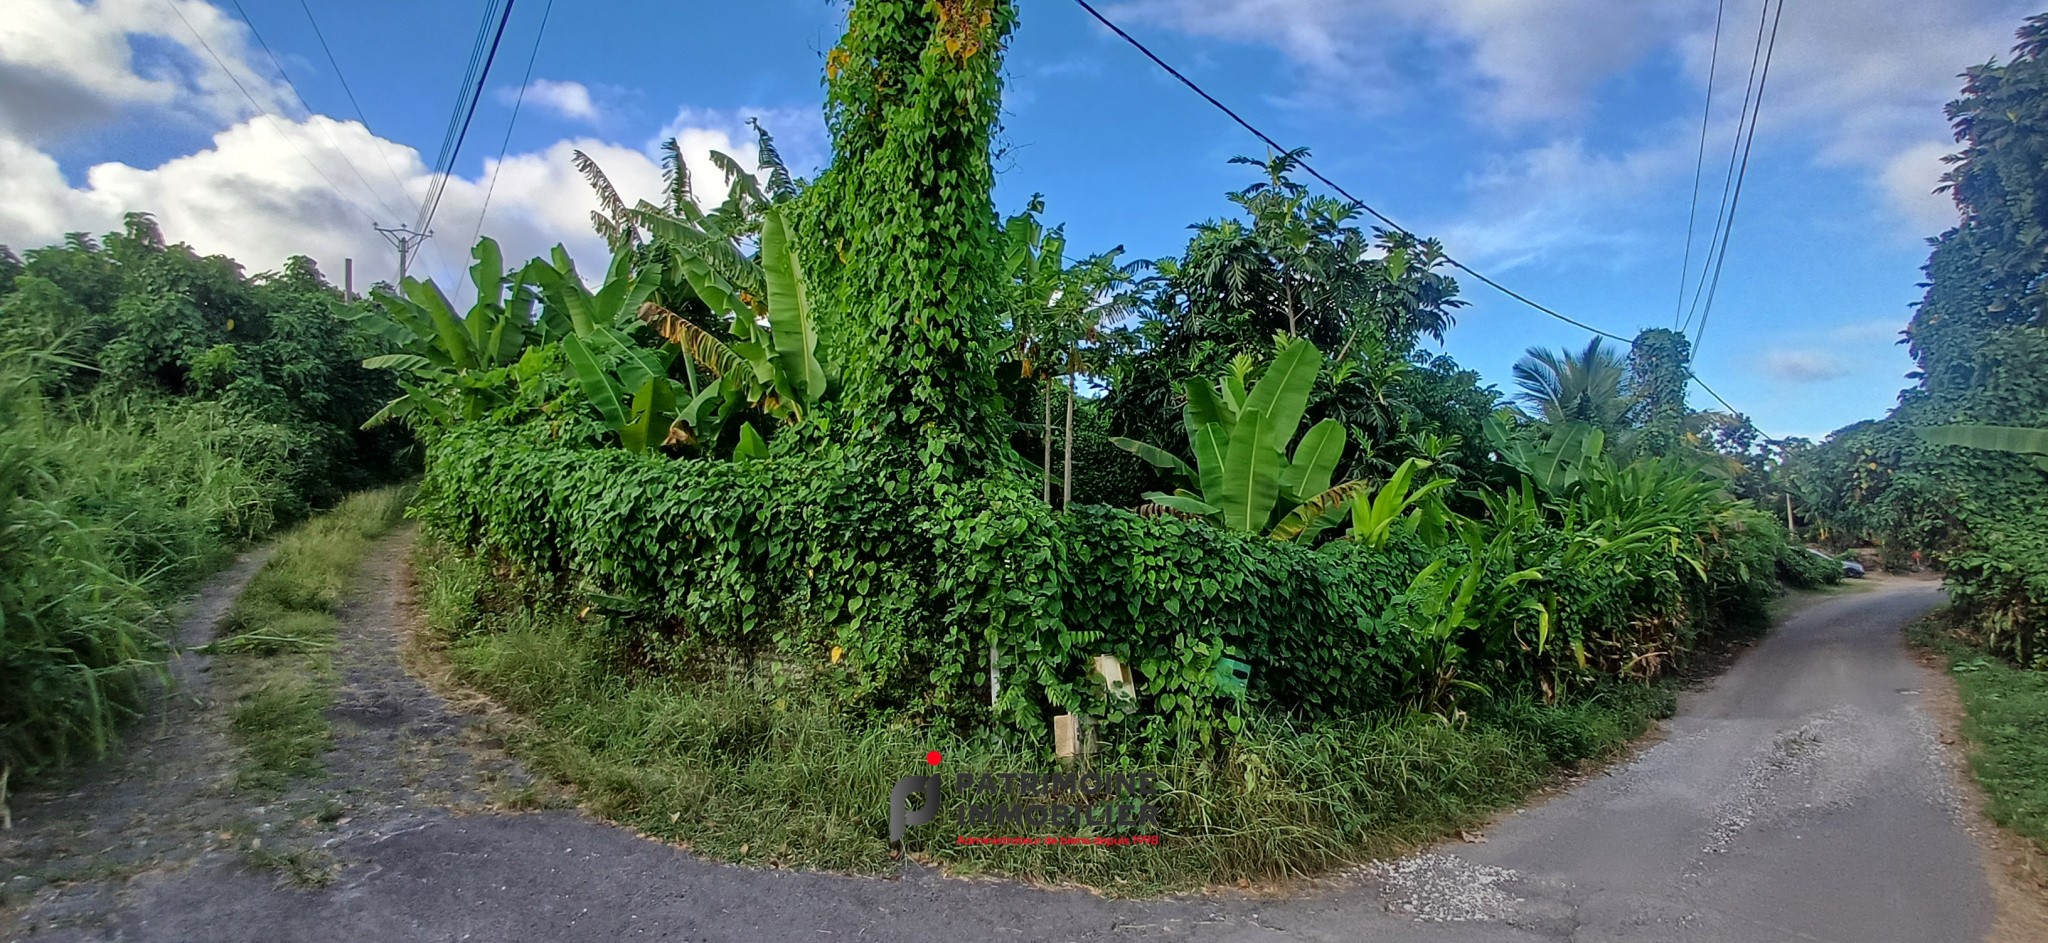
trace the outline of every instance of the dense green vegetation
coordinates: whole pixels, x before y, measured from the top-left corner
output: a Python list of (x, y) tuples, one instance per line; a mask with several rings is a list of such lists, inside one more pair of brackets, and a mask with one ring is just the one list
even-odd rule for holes
[(1916, 552), (1945, 567), (1956, 625), (1985, 649), (2025, 667), (2048, 669), (2048, 468), (2040, 457), (2048, 446), (2036, 430), (2048, 429), (2048, 300), (2042, 278), (2048, 263), (2040, 248), (2048, 227), (2048, 165), (2042, 164), (2040, 122), (2048, 119), (2048, 16), (2036, 16), (2022, 28), (2012, 59), (1968, 70), (1961, 97), (1947, 107), (1961, 148), (1943, 180), (1961, 212), (1962, 223), (1936, 239), (1927, 266), (1927, 291), (1905, 333), (1919, 367), (1918, 384), (1902, 393), (1899, 406), (1884, 419), (1846, 426), (1815, 447), (1795, 446), (1775, 475), (1820, 536), (1841, 543), (1870, 541), (1885, 547), (1889, 561), (1901, 562)]
[(359, 312), (303, 258), (276, 272), (246, 277), (232, 261), (164, 244), (152, 219), (134, 214), (123, 232), (15, 253), (0, 248), (0, 678), (0, 767), (16, 782), (43, 769), (100, 753), (112, 742), (120, 721), (137, 713), (146, 680), (158, 673), (166, 652), (167, 607), (236, 549), (359, 485), (392, 475), (405, 437), (399, 429), (365, 433), (357, 427), (396, 392), (387, 374), (361, 367), (362, 358), (381, 352), (380, 342), (349, 320)]
[[(853, 5), (844, 41), (827, 57), (828, 118), (838, 159), (814, 182), (791, 177), (764, 130), (755, 171), (724, 157), (717, 205), (702, 199), (672, 143), (661, 201), (629, 204), (585, 158), (613, 262), (587, 286), (563, 251), (510, 268), (489, 239), (475, 247), (475, 303), (459, 315), (437, 285), (412, 280), (380, 298), (393, 353), (370, 362), (404, 377), (405, 395), (383, 414), (417, 428), (429, 447), (418, 512), (445, 554), (433, 565), (436, 619), (460, 678), (525, 712), (528, 755), (618, 818), (734, 853), (857, 868), (877, 863), (886, 786), (935, 745), (967, 761), (1031, 766), (1052, 760), (1057, 719), (1074, 715), (1094, 765), (1169, 771), (1181, 801), (1158, 826), (1199, 841), (1157, 868), (1133, 858), (972, 857), (988, 867), (1142, 887), (1299, 872), (1424, 837), (1522, 793), (1557, 764), (1602, 754), (1641, 730), (1661, 698), (1647, 691), (1712, 635), (1760, 627), (1781, 577), (1808, 585), (1840, 577), (1734, 490), (1739, 466), (1705, 431), (1742, 422), (1686, 408), (1687, 348), (1674, 331), (1648, 331), (1628, 353), (1530, 351), (1516, 406), (1422, 342), (1450, 330), (1459, 299), (1434, 243), (1359, 228), (1350, 209), (1293, 181), (1300, 153), (1248, 162), (1256, 181), (1227, 197), (1235, 215), (1199, 224), (1182, 256), (1133, 264), (1115, 249), (1073, 261), (1039, 200), (1004, 220), (990, 201), (989, 142), (1012, 3), (871, 0)], [(786, 824), (785, 837), (735, 851), (741, 824), (760, 835), (763, 820)], [(1133, 688), (1102, 682), (1100, 655), (1130, 669)]]

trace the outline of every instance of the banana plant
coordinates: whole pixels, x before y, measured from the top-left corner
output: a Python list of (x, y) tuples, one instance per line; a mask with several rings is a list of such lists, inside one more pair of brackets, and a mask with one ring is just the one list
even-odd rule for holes
[(476, 419), (491, 409), (509, 402), (517, 371), (540, 336), (532, 321), (541, 266), (530, 265), (508, 275), (498, 243), (486, 236), (473, 247), (470, 274), (477, 296), (467, 312), (459, 317), (445, 294), (432, 280), (403, 279), (399, 294), (380, 293), (378, 310), (357, 316), (361, 323), (399, 348), (399, 352), (365, 359), (365, 368), (393, 370), (405, 376), (398, 382), (404, 393), (364, 422), (365, 429), (398, 419), (417, 428), (429, 422), (443, 424)]
[(559, 245), (552, 251), (552, 264), (537, 260), (529, 268), (547, 304), (535, 328), (543, 337), (558, 341), (571, 383), (628, 451), (697, 444), (692, 417), (680, 404), (697, 402), (690, 385), (670, 377), (675, 353), (641, 346), (629, 333), (638, 325), (637, 311), (660, 283), (660, 265), (637, 265), (629, 252), (615, 255), (604, 281), (594, 292), (585, 285), (564, 249)]
[(1416, 709), (1428, 712), (1452, 709), (1458, 691), (1486, 692), (1484, 687), (1459, 676), (1467, 656), (1477, 644), (1481, 655), (1496, 654), (1516, 636), (1516, 627), (1532, 614), (1537, 621), (1533, 649), (1540, 652), (1548, 643), (1551, 613), (1526, 587), (1545, 579), (1538, 569), (1523, 569), (1493, 577), (1513, 562), (1512, 531), (1500, 531), (1489, 537), (1477, 522), (1468, 522), (1460, 531), (1468, 555), (1455, 563), (1442, 558), (1432, 562), (1413, 578), (1407, 590), (1393, 601), (1389, 615), (1408, 627), (1417, 644), (1414, 660), (1406, 668), (1408, 686)]
[(1147, 492), (1146, 499), (1181, 514), (1205, 519), (1232, 530), (1307, 543), (1342, 518), (1343, 504), (1363, 483), (1331, 484), (1349, 436), (1343, 425), (1324, 419), (1295, 440), (1311, 390), (1323, 363), (1319, 349), (1306, 340), (1282, 335), (1276, 339), (1276, 358), (1248, 389), (1251, 361), (1243, 357), (1217, 382), (1195, 379), (1185, 384), (1184, 426), (1196, 461), (1194, 468), (1166, 450), (1119, 436), (1113, 443), (1174, 475), (1178, 486), (1173, 493)]
[(1440, 546), (1447, 541), (1452, 516), (1436, 495), (1454, 484), (1450, 478), (1440, 478), (1417, 484), (1416, 477), (1433, 463), (1415, 458), (1405, 460), (1375, 493), (1359, 492), (1351, 497), (1352, 526), (1348, 537), (1375, 549), (1383, 548), (1398, 528), (1410, 534), (1426, 534), (1432, 546)]
[[(758, 281), (741, 280), (761, 288), (758, 297), (749, 289), (737, 289), (732, 297), (742, 300), (731, 324), (732, 341), (726, 341), (655, 302), (641, 304), (638, 314), (697, 368), (707, 373), (722, 396), (744, 402), (784, 424), (801, 423), (808, 411), (835, 391), (835, 374), (821, 358), (817, 320), (799, 257), (793, 249), (781, 211), (773, 206), (762, 212), (759, 263), (741, 258)], [(697, 393), (707, 397), (711, 387)]]
[(1915, 430), (1920, 437), (1931, 444), (1956, 446), (2029, 455), (2038, 468), (2048, 472), (2048, 429), (1970, 424), (1953, 424), (1943, 426), (1919, 427)]
[(1483, 420), (1483, 429), (1497, 457), (1530, 478), (1545, 495), (1560, 496), (1578, 482), (1583, 465), (1600, 460), (1605, 446), (1605, 432), (1584, 422), (1538, 423), (1522, 428), (1511, 428), (1498, 414)]

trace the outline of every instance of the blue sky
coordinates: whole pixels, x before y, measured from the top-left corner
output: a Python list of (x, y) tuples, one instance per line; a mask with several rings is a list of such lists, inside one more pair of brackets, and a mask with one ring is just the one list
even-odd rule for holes
[[(1548, 305), (1620, 334), (1673, 323), (1717, 4), (1705, 0), (1627, 5), (1600, 0), (1441, 0), (1104, 0), (1108, 14), (1283, 142), (1311, 147), (1318, 168), (1411, 229), (1442, 237), (1454, 255)], [(363, 279), (390, 277), (391, 258), (368, 225), (407, 217), (425, 191), (483, 5), (477, 0), (311, 0), (367, 120), (361, 126), (296, 0), (96, 0), (13, 0), (0, 29), (0, 243), (35, 246), (69, 231), (110, 229), (124, 210), (156, 211), (168, 235), (264, 269), (303, 251), (334, 275), (353, 256)], [(1949, 143), (1941, 110), (1963, 68), (2003, 53), (2027, 6), (1995, 0), (1925, 4), (1795, 0), (1786, 12), (1724, 276), (1700, 348), (1697, 372), (1772, 435), (1816, 435), (1889, 408), (1911, 365), (1895, 336), (1911, 312), (1928, 238), (1953, 221), (1953, 208), (1930, 194)], [(821, 0), (761, 0), (744, 4), (587, 0), (554, 6), (503, 164), (497, 159), (546, 0), (520, 0), (421, 265), (445, 281), (462, 261), (489, 188), (484, 230), (524, 254), (564, 241), (594, 271), (602, 253), (584, 221), (590, 198), (567, 164), (572, 147), (590, 151), (630, 195), (653, 194), (655, 142), (678, 134), (703, 174), (706, 147), (752, 158), (745, 118), (761, 116), (794, 164), (814, 167), (826, 158), (819, 74), (844, 12)], [(1064, 0), (1025, 0), (1009, 60), (997, 203), (1007, 213), (1038, 191), (1081, 253), (1123, 244), (1137, 258), (1177, 252), (1191, 223), (1228, 211), (1222, 194), (1249, 179), (1225, 160), (1264, 148)], [(1448, 352), (1500, 384), (1523, 347), (1583, 344), (1584, 335), (1469, 281)], [(1727, 0), (1702, 212), (1713, 217), (1760, 8), (1756, 0)], [(243, 10), (295, 82), (303, 107), (242, 20)], [(255, 103), (229, 82), (195, 34), (239, 77)], [(1708, 233), (1698, 224), (1693, 270)]]

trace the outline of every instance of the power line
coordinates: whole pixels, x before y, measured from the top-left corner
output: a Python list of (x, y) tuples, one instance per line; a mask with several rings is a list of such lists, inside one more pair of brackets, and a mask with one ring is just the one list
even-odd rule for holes
[[(259, 46), (270, 60), (304, 111), (310, 116), (318, 115), (299, 91), (279, 58), (269, 46), (239, 0), (230, 0), (245, 26), (249, 29)], [(398, 213), (369, 182), (334, 136), (331, 128), (322, 123), (321, 129), (331, 148), (340, 156), (368, 193), (389, 213), (395, 217)]]
[[(1274, 150), (1283, 153), (1292, 152), (1248, 121), (1171, 65), (1100, 12), (1087, 0), (1074, 0), (1083, 10), (1174, 78)], [(1632, 346), (1633, 340), (1572, 318), (1539, 303), (1458, 261), (1446, 254), (1443, 261), (1507, 296), (1543, 314), (1601, 337)], [(1412, 238), (1420, 237), (1358, 198), (1305, 161), (1299, 161), (1299, 166), (1310, 175), (1395, 231)], [(1689, 370), (1689, 377), (1733, 413), (1737, 411)]]
[(549, 18), (554, 0), (547, 0), (535, 37), (501, 145), (497, 160), (494, 164), (472, 238), (472, 245), (479, 240), (495, 187), (523, 101), (524, 96), (531, 81), (534, 66)]
[(297, 141), (279, 127), (276, 116), (262, 106), (226, 63), (189, 21), (175, 3), (165, 0), (165, 4), (182, 22), (200, 45), (258, 113), (269, 119), (273, 128), (330, 188), (336, 196), (354, 208), (367, 219), (375, 223), (375, 216), (342, 190), (299, 145)]
[(467, 108), (449, 150), (438, 181), (431, 194), (431, 201), (426, 204), (417, 230), (426, 231), (430, 225), (443, 195), (480, 100), (482, 91), (516, 0), (505, 0), (496, 29), (467, 98)]
[(1734, 188), (1738, 161), (1746, 131), (1754, 120), (1759, 67), (1763, 56), (1767, 22), (1771, 8), (1770, 0), (1762, 0), (1759, 9), (1759, 18), (1744, 95), (1724, 172), (1723, 186), (1707, 250), (1708, 262), (1704, 264), (1693, 290), (1691, 301), (1678, 329), (1682, 332), (1689, 330), (1700, 309), (1718, 246), (1726, 238), (1730, 198)]
[[(1075, 1), (1094, 18), (1144, 55), (1151, 61), (1270, 147), (1282, 153), (1291, 152), (1165, 61), (1101, 13), (1086, 0)], [(1509, 297), (1553, 318), (1597, 335), (1626, 344), (1633, 343), (1630, 339), (1572, 318), (1537, 302), (1485, 275), (1449, 255), (1444, 255), (1444, 262)], [(1298, 162), (1304, 171), (1395, 231), (1409, 237), (1420, 239), (1417, 235), (1358, 198), (1303, 160)]]
[(1696, 222), (1704, 163), (1705, 148), (1711, 116), (1714, 89), (1718, 71), (1718, 53), (1726, 4), (1726, 0), (1719, 0), (1718, 4), (1706, 94), (1696, 158), (1696, 165), (1690, 204), (1685, 246), (1674, 313), (1674, 327), (1678, 327), (1685, 303), (1685, 289), (1690, 269), (1690, 259)]
[(1741, 167), (1737, 174), (1733, 196), (1730, 202), (1727, 226), (1723, 233), (1719, 255), (1715, 260), (1713, 278), (1694, 338), (1693, 347), (1697, 351), (1713, 306), (1726, 257), (1755, 134), (1783, 7), (1783, 0), (1779, 0), (1777, 12), (1773, 17), (1770, 38), (1765, 53), (1762, 72), (1757, 87), (1756, 105), (1752, 113), (1748, 132), (1744, 142)]
[[(324, 53), (352, 108), (367, 132), (376, 137), (369, 120), (356, 98), (308, 3), (304, 0), (300, 0), (300, 4)], [(378, 153), (396, 187), (402, 202), (407, 194), (405, 185), (385, 150), (379, 146)]]

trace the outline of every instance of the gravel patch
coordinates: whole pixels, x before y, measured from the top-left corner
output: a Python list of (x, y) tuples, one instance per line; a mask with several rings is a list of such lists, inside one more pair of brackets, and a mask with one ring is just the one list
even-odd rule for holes
[(1364, 873), (1382, 883), (1382, 895), (1390, 911), (1406, 914), (1419, 921), (1442, 922), (1499, 921), (1507, 919), (1522, 900), (1501, 889), (1502, 884), (1521, 880), (1522, 874), (1513, 870), (1470, 863), (1454, 855), (1430, 853), (1377, 863), (1366, 868)]

